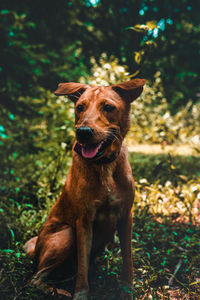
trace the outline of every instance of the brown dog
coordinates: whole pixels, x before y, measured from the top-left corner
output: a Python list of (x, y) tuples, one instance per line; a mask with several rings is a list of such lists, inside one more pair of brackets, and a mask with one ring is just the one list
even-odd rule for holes
[[(116, 230), (118, 231), (123, 261), (121, 280), (130, 289), (132, 285), (133, 270), (131, 244), (132, 224), (132, 216), (131, 209), (134, 198), (134, 183), (130, 166), (127, 158), (126, 149), (122, 142), (129, 128), (130, 103), (141, 94), (145, 80), (141, 79), (134, 79), (126, 82), (105, 87), (98, 87), (77, 83), (61, 83), (55, 93), (57, 95), (67, 95), (75, 104), (76, 140), (73, 147), (73, 162), (68, 175), (61, 195), (53, 207), (46, 221), (40, 230), (39, 235), (26, 243), (25, 248), (30, 255), (35, 257), (38, 263), (38, 270), (33, 279), (33, 283), (38, 283), (57, 267), (66, 262), (70, 263), (73, 253), (77, 253), (77, 262), (78, 266), (74, 300), (86, 300), (89, 288), (88, 283), (88, 272), (90, 257), (98, 254), (108, 243), (112, 241)], [(132, 299), (131, 293), (123, 291), (119, 299)]]

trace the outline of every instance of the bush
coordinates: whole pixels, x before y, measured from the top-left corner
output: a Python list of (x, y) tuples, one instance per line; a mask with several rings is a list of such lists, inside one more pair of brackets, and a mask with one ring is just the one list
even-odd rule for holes
[(181, 108), (177, 114), (172, 115), (168, 107), (168, 104), (163, 94), (162, 82), (159, 71), (155, 75), (155, 80), (151, 85), (149, 82), (145, 85), (144, 90), (140, 97), (133, 102), (132, 107), (132, 115), (131, 138), (136, 141), (142, 143), (146, 142), (155, 143), (165, 143), (170, 144), (175, 143), (192, 143), (196, 148), (200, 141), (200, 104), (193, 105), (191, 99), (186, 106)]
[[(5, 130), (5, 136), (1, 136), (2, 159), (0, 163), (2, 173), (0, 190), (2, 203), (1, 212), (5, 225), (10, 223), (8, 216), (13, 214), (13, 219), (16, 229), (21, 228), (21, 223), (26, 228), (28, 225), (30, 232), (31, 225), (29, 228), (31, 218), (34, 219), (40, 210), (45, 207), (49, 209), (59, 192), (64, 182), (66, 176), (66, 172), (71, 161), (71, 150), (74, 137), (74, 120), (72, 104), (64, 97), (55, 97), (51, 92), (41, 89), (40, 93), (41, 99), (23, 98), (20, 99), (21, 102), (28, 102), (32, 106), (33, 114), (32, 118), (25, 116), (23, 120), (19, 116), (15, 116), (14, 120), (10, 120), (10, 125)], [(7, 111), (2, 111), (3, 118), (7, 113)], [(19, 216), (14, 221), (16, 212)], [(40, 222), (44, 222), (44, 216)]]
[(99, 85), (106, 86), (120, 82), (126, 81), (129, 77), (129, 73), (127, 71), (127, 66), (125, 65), (121, 65), (119, 64), (119, 60), (113, 56), (109, 57), (104, 53), (100, 56), (99, 63), (96, 62), (95, 58), (92, 57), (90, 60), (91, 66), (91, 71), (92, 75), (88, 76), (86, 80), (84, 77), (80, 77), (80, 82), (84, 83), (88, 83), (94, 85)]

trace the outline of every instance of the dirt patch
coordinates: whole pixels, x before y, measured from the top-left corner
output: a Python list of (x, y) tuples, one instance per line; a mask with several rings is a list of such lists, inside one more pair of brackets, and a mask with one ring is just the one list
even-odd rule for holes
[(150, 144), (133, 144), (127, 143), (129, 152), (134, 152), (148, 154), (164, 154), (169, 153), (172, 155), (177, 156), (175, 155), (186, 156), (199, 156), (199, 155), (193, 146), (189, 145), (172, 145)]

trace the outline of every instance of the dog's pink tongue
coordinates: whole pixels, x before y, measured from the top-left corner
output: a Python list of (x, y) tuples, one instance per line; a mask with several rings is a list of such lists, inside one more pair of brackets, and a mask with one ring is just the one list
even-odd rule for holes
[(81, 152), (83, 157), (88, 158), (94, 158), (96, 155), (98, 151), (101, 146), (101, 143), (96, 146), (88, 148), (90, 147), (82, 147)]

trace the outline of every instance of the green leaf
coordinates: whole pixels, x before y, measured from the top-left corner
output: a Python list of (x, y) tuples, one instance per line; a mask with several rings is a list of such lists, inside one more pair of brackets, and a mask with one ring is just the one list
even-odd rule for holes
[(10, 231), (13, 241), (15, 240), (15, 236), (14, 232), (10, 227)]
[(11, 249), (0, 249), (0, 252), (9, 253), (14, 253), (15, 251)]
[(189, 284), (191, 287), (191, 285), (200, 284), (200, 281), (198, 280), (196, 281), (195, 281)]
[(0, 13), (3, 14), (7, 14), (11, 12), (8, 10), (1, 10)]
[(13, 151), (13, 156), (15, 159), (18, 155), (18, 153), (14, 152)]
[(33, 205), (29, 204), (24, 204), (24, 206), (28, 207), (33, 208)]
[(5, 132), (5, 128), (1, 125), (0, 126), (0, 130), (1, 132)]

